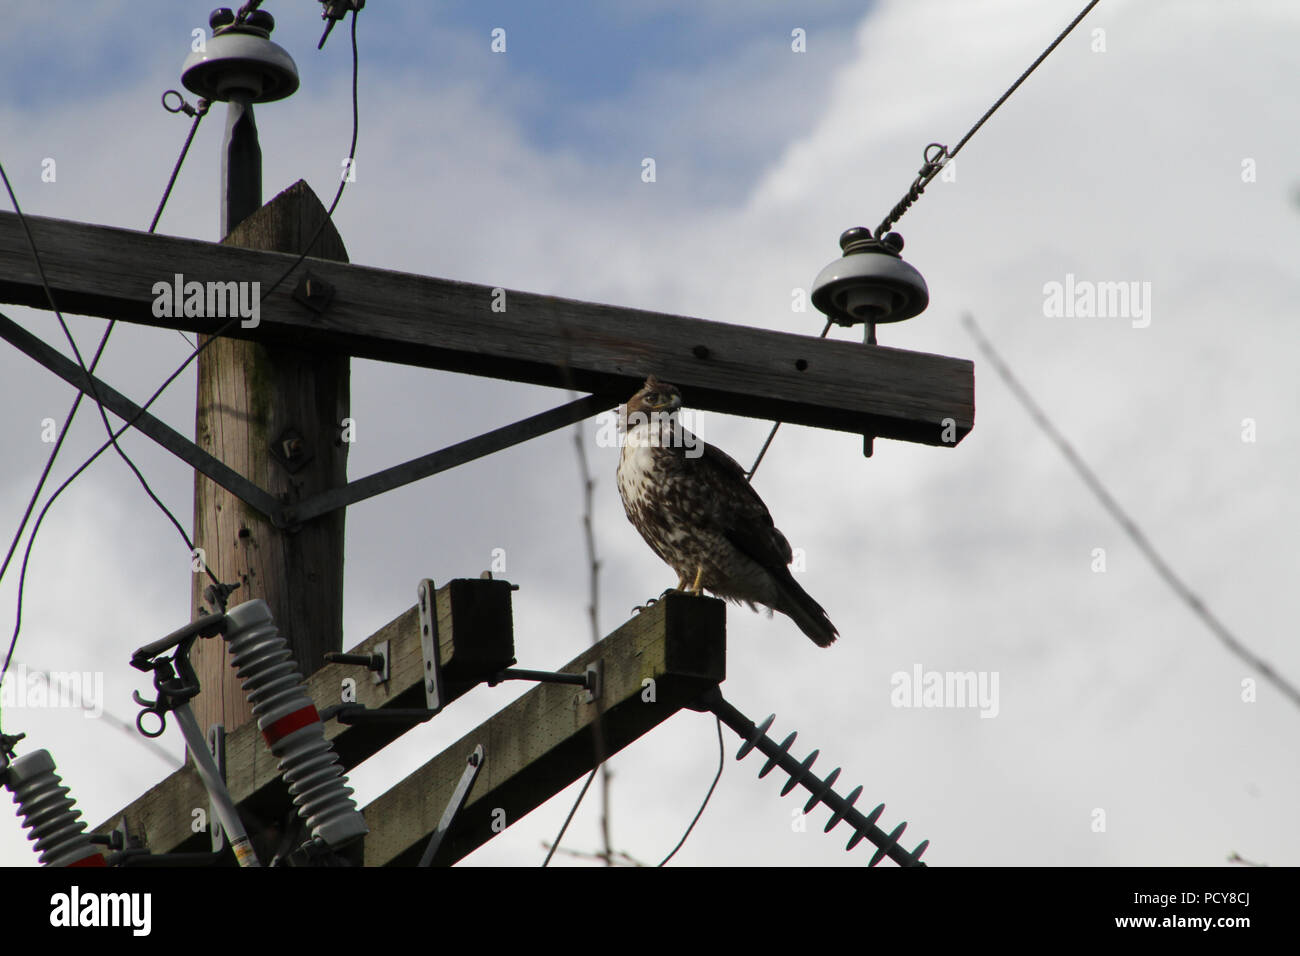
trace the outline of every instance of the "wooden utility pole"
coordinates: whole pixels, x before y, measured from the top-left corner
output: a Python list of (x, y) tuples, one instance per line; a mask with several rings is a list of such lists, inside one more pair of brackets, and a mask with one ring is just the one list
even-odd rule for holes
[[(349, 357), (342, 353), (312, 352), (257, 342), (255, 326), (250, 339), (219, 338), (205, 347), (198, 360), (196, 444), (287, 504), (346, 483), (347, 443), (341, 439), (341, 425), (349, 413)], [(220, 582), (239, 585), (229, 599), (232, 606), (258, 597), (266, 600), (304, 675), (309, 675), (322, 666), (324, 652), (341, 650), (345, 508), (331, 511), (288, 529), (275, 528), (270, 519), (197, 471), (195, 477), (194, 541)], [(224, 245), (299, 254), (325, 222), (311, 256), (347, 263), (347, 252), (322, 203), (301, 180), (237, 225), (223, 241)], [(249, 719), (250, 709), (229, 661), (225, 641), (202, 641), (192, 656), (203, 690), (193, 705), (201, 728), (220, 722), (230, 732)], [(212, 580), (201, 570), (193, 578), (192, 609), (216, 607), (203, 595)], [(229, 275), (226, 280), (248, 281), (249, 275)]]
[[(190, 617), (264, 599), (304, 678), (303, 697), (262, 736), (221, 638), (195, 642), (190, 657), (202, 689), (192, 704), (199, 728), (223, 724), (225, 771), (188, 764), (103, 823), (99, 833), (117, 832), (117, 863), (147, 853), (199, 850), (209, 837), (194, 829), (194, 812), (210, 792), (246, 826), (260, 856), (309, 860), (330, 837), (322, 824), (311, 843), (296, 831), (312, 814), (292, 807), (288, 783), (306, 766), (351, 768), (478, 685), (522, 678), (541, 683), (371, 803), (365, 846), (355, 842), (364, 826), (339, 834), (329, 850), (361, 851), (369, 865), (456, 861), (680, 709), (697, 704), (725, 678), (725, 612), (721, 601), (672, 593), (554, 673), (515, 669), (509, 582), (460, 578), (438, 590), (421, 580), (417, 605), (359, 645), (353, 658), (324, 664), (324, 653), (341, 649), (345, 512), (349, 505), (598, 414), (634, 392), (648, 373), (677, 384), (692, 407), (952, 448), (974, 425), (973, 365), (967, 360), (762, 330), (347, 264), (345, 247), (320, 201), (301, 180), (262, 207), (260, 157), (252, 104), (283, 99), (299, 87), (293, 59), (269, 40), (274, 18), (250, 5), (213, 11), (211, 42), (188, 58), (183, 83), (205, 99), (228, 101), (221, 218), (224, 241), (217, 244), (0, 212), (0, 300), (46, 308), (51, 293), (68, 312), (195, 332), (200, 338), (195, 438), (192, 442), (1, 314), (0, 337), (196, 468), (194, 539), (201, 563), (192, 584)], [(350, 356), (590, 392), (589, 396), (347, 482)], [(179, 695), (154, 641), (141, 668), (155, 673), (160, 718)], [(196, 633), (184, 627), (160, 642), (181, 655)], [(186, 305), (160, 309), (159, 282)], [(197, 283), (204, 307), (192, 308), (187, 283)], [(33, 269), (30, 242), (39, 250), (44, 270)]]
[[(372, 715), (337, 712), (326, 727), (346, 769), (376, 752), (417, 720), (433, 664), (411, 610), (357, 649), (371, 653), (387, 641), (391, 675), (385, 683), (357, 664), (319, 666), (321, 652), (339, 646), (343, 510), (348, 505), (588, 417), (630, 394), (649, 371), (671, 378), (698, 407), (953, 448), (974, 423), (973, 364), (966, 360), (752, 329), (683, 317), (510, 291), (508, 312), (492, 311), (499, 289), (312, 258), (262, 301), (260, 328), (229, 327), (225, 336), (248, 344), (247, 353), (214, 342), (225, 370), (209, 400), (221, 415), (199, 416), (199, 448), (100, 380), (92, 387), (106, 406), (220, 485), (220, 497), (203, 477), (195, 526), (217, 576), (241, 584), (231, 603), (264, 596), (294, 643), (316, 708), (336, 710), (348, 685)], [(45, 279), (34, 271), (17, 217), (0, 212), (0, 300), (42, 305), (45, 280), (69, 311), (209, 334), (226, 323), (208, 316), (157, 314), (151, 289), (160, 275), (184, 274), (202, 280), (257, 279), (266, 289), (297, 261), (292, 253), (239, 248), (262, 215), (267, 245), (299, 250), (324, 213), (315, 201), (291, 213), (291, 189), (221, 245), (33, 217), (30, 224), (45, 264)], [(591, 702), (547, 684), (525, 696), (369, 805), (364, 861), (375, 866), (411, 863), (451, 802), (468, 751), (482, 744), (487, 761), (435, 860), (449, 863), (508, 826), (596, 764)], [(594, 395), (347, 483), (335, 429), (346, 413), (348, 354), (558, 387), (574, 382)], [(716, 600), (671, 597), (564, 668), (599, 661), (607, 673), (601, 692), (608, 756), (723, 678), (724, 617)], [(455, 668), (455, 685), (441, 706), (509, 664), (508, 587), (504, 581), (461, 581), (439, 597), (437, 635), (444, 665)], [(203, 804), (203, 788), (192, 765), (173, 775), (99, 826), (103, 834), (120, 824), (154, 853), (200, 849), (207, 836), (191, 831), (191, 809)], [(226, 741), (228, 784), (240, 813), (258, 822), (282, 819), (289, 800), (265, 741), (250, 722)], [(85, 393), (93, 386), (74, 363), (1, 315), (0, 337)], [(297, 475), (282, 473), (266, 449), (289, 424), (297, 426), (309, 454), (334, 456)], [(309, 308), (294, 293), (308, 272), (334, 288), (325, 311)], [(234, 684), (223, 661), (203, 667), (203, 686)], [(235, 701), (207, 718), (235, 726)], [(658, 683), (659, 697), (643, 696), (647, 680)], [(329, 389), (321, 386), (320, 369), (334, 370)], [(242, 436), (231, 443), (225, 422)]]

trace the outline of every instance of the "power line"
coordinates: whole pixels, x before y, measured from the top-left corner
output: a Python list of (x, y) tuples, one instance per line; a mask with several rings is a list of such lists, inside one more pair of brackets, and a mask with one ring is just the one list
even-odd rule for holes
[[(947, 162), (954, 158), (971, 138), (1029, 76), (1101, 0), (1092, 0), (998, 99), (988, 109), (951, 150), (941, 144), (931, 142), (924, 151), (924, 165), (908, 191), (876, 229), (875, 235), (879, 240), (895, 224), (923, 192), (925, 188), (940, 171)], [(747, 476), (751, 480), (781, 424), (779, 420), (773, 426)], [(829, 320), (819, 337), (825, 338), (831, 324)], [(930, 154), (937, 147), (937, 152)]]
[[(162, 104), (164, 109), (171, 113), (183, 112), (194, 117), (189, 133), (173, 169), (161, 200), (148, 230), (151, 234), (155, 231), (182, 165), (201, 121), (208, 111), (211, 104), (209, 100), (200, 97), (197, 107), (192, 107), (177, 90), (167, 90), (162, 96)], [(167, 105), (167, 95), (174, 92), (180, 101), (179, 105), (174, 108)], [(178, 329), (178, 333), (192, 350), (196, 344), (191, 342), (182, 330)]]
[(543, 862), (541, 867), (547, 867), (562, 839), (581, 802), (602, 764), (598, 764), (589, 774), (578, 796), (565, 819)]
[[(917, 177), (905, 195), (893, 208), (890, 213), (877, 227), (876, 238), (881, 238), (920, 196), (926, 187), (939, 172), (947, 162), (954, 158), (963, 147), (1024, 81), (1069, 34), (1097, 4), (1100, 0), (1092, 0), (979, 119), (961, 139), (951, 151), (937, 143), (929, 144), (924, 152), (925, 162)], [(938, 152), (931, 156), (931, 150), (938, 146)]]
[(721, 720), (715, 714), (719, 747), (719, 765), (712, 783), (699, 809), (683, 835), (675, 847), (657, 866), (664, 867), (680, 849), (683, 845), (702, 815), (713, 794), (722, 774), (725, 762), (725, 749), (723, 741)]
[[(747, 474), (747, 481), (752, 482), (753, 477), (762, 461), (778, 430), (782, 423), (781, 421), (775, 421), (751, 468)], [(826, 338), (832, 323), (828, 319), (819, 337), (819, 338)]]
[[(72, 423), (85, 393), (78, 389), (69, 412), (31, 497), (0, 569), (0, 581), (7, 570), (19, 541)], [(152, 234), (156, 229), (203, 116), (207, 113), (210, 103), (200, 98), (197, 110), (181, 99), (182, 105), (173, 109), (167, 105), (167, 93), (163, 93), (163, 107), (170, 112), (184, 111), (195, 117), (147, 231)], [(117, 321), (112, 319), (105, 329), (88, 369), (92, 374), (97, 367), (108, 339)], [(5, 670), (0, 670), (1, 681)], [(5, 671), (9, 664), (6, 658)]]
[[(951, 151), (941, 145), (934, 159), (930, 159), (930, 148), (940, 144), (932, 144), (926, 151), (926, 164), (907, 194), (877, 229), (876, 237), (881, 237), (917, 199), (945, 162), (953, 158), (974, 134), (1074, 28), (1100, 0), (1092, 0), (1085, 8), (971, 128)], [(658, 866), (666, 864), (683, 844), (705, 809), (721, 776), (722, 764), (721, 759), (718, 772), (698, 812), (677, 846)], [(751, 482), (782, 423), (776, 420), (747, 474), (747, 480)], [(570, 819), (585, 795), (588, 787), (584, 786), (570, 812)], [(568, 823), (568, 818), (546, 858), (548, 863)], [(828, 320), (818, 338), (826, 338), (832, 323)], [(606, 850), (608, 855), (608, 827), (605, 823)], [(721, 725), (718, 721), (719, 744), (722, 748)]]
[[(8, 668), (20, 631), (23, 582), (28, 561), (37, 532), (51, 505), (66, 488), (130, 427), (135, 423), (162, 393), (203, 351), (209, 344), (229, 331), (241, 318), (234, 316), (214, 332), (187, 357), (176, 370), (171, 373), (144, 403), (136, 414), (115, 432), (110, 431), (110, 438), (85, 460), (51, 496), (39, 514), (27, 544), (20, 579), (15, 628), (3, 666), (0, 670), (1, 683)], [(325, 227), (331, 220), (348, 180), (347, 176), (341, 176), (338, 188), (326, 214), (299, 256), (261, 295), (259, 302), (263, 302), (277, 288), (300, 266), (320, 237)], [(359, 62), (356, 28), (357, 13), (354, 9), (351, 28), (352, 64), (352, 130), (349, 151), (349, 169), (354, 165), (359, 126), (358, 82)], [(101, 350), (113, 326), (111, 322), (100, 345)], [(36, 496), (26, 511), (29, 517)], [(53, 462), (52, 456), (46, 468), (46, 475)], [(15, 537), (15, 546), (21, 534), (21, 528)]]
[(1268, 663), (1248, 649), (1206, 606), (1204, 602), (1172, 569), (1133, 520), (1123, 509), (1060, 431), (1055, 426), (997, 353), (972, 316), (968, 314), (963, 316), (963, 324), (995, 370), (1035, 422), (1058, 448), (1105, 509), (1115, 520), (1174, 592), (1222, 643), (1235, 655), (1257, 671), (1300, 708), (1300, 691), (1283, 677)]
[(22, 210), (2, 163), (0, 163), (0, 175), (26, 237), (38, 275), (41, 281), (50, 309), (55, 315), (82, 372), (87, 378), (87, 383), (110, 441), (119, 455), (135, 475), (147, 494), (175, 527), (192, 552), (192, 543), (180, 523), (152, 489), (136, 465), (117, 441), (95, 382), (60, 310), (56, 304), (36, 244), (26, 217)]
[[(29, 501), (0, 568), (0, 581), (7, 571), (27, 523), (30, 518), (40, 494), (78, 411), (85, 394), (79, 388), (76, 395)], [(148, 229), (149, 234), (155, 232), (198, 127), (208, 108), (208, 101), (201, 99), (197, 110), (185, 104), (186, 110), (195, 116), (184, 144), (176, 161)], [(4, 176), (5, 184), (28, 239), (46, 294), (52, 308), (54, 307), (53, 297), (49, 288), (36, 246), (32, 240), (31, 234), (8, 179)], [(82, 368), (89, 379), (97, 367), (107, 342), (116, 324), (116, 319), (107, 324), (88, 368), (82, 361)], [(20, 583), (17, 599), (16, 621), (14, 637), (0, 669), (0, 684), (7, 673), (21, 623), (22, 587)], [(35, 527), (23, 560), (24, 572), (35, 535)], [(146, 482), (145, 486), (151, 497), (157, 500)], [(73, 344), (80, 363), (81, 355)], [(61, 314), (55, 309), (61, 323), (63, 323)], [(164, 94), (164, 107), (166, 110), (166, 94)], [(0, 175), (3, 175), (3, 168), (0, 164)], [(104, 408), (100, 403), (101, 416)], [(104, 420), (107, 428), (106, 416)]]

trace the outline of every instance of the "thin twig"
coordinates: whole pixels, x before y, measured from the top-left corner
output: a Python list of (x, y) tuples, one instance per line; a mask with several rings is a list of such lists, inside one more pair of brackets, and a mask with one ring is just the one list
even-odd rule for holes
[(1171, 589), (1223, 644), (1229, 651), (1255, 670), (1294, 704), (1300, 708), (1300, 691), (1269, 664), (1244, 645), (1208, 608), (1202, 599), (1177, 575), (1134, 521), (1122, 508), (1070, 443), (1055, 426), (1011, 371), (982, 332), (972, 316), (968, 314), (962, 317), (966, 329), (995, 370), (1035, 422), (1058, 448), (1094, 495)]
[[(599, 561), (596, 550), (593, 519), (593, 495), (595, 482), (591, 474), (585, 450), (583, 427), (579, 424), (574, 427), (574, 440), (583, 490), (583, 526), (589, 566), (589, 598), (588, 609), (591, 642), (593, 646), (601, 639), (599, 628)], [(602, 856), (607, 866), (613, 866), (612, 857), (610, 819), (610, 772), (605, 760), (606, 752), (600, 702), (597, 701), (598, 714), (593, 724), (601, 772), (601, 788), (602, 808), (600, 824), (604, 851)]]

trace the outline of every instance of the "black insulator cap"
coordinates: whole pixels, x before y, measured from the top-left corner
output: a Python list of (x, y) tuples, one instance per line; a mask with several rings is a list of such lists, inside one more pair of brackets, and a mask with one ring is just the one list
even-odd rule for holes
[(842, 233), (839, 240), (840, 246), (843, 252), (847, 254), (851, 245), (864, 241), (873, 239), (871, 231), (864, 227), (858, 226), (849, 228)]
[(275, 23), (274, 18), (271, 13), (259, 9), (250, 13), (245, 20), (245, 24), (256, 29), (263, 30), (268, 34), (274, 29)]
[(235, 22), (235, 13), (229, 8), (219, 8), (212, 11), (209, 18), (209, 23), (213, 31), (229, 26)]
[(896, 252), (901, 252), (904, 246), (904, 241), (902, 236), (895, 232), (889, 232), (883, 237), (882, 242)]

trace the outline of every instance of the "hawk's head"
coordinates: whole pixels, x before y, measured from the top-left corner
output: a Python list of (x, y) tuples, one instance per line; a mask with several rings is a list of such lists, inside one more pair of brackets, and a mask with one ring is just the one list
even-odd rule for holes
[(653, 420), (653, 416), (671, 416), (683, 406), (680, 391), (673, 385), (661, 382), (652, 374), (646, 381), (644, 385), (626, 404), (624, 426), (630, 418), (633, 422)]

